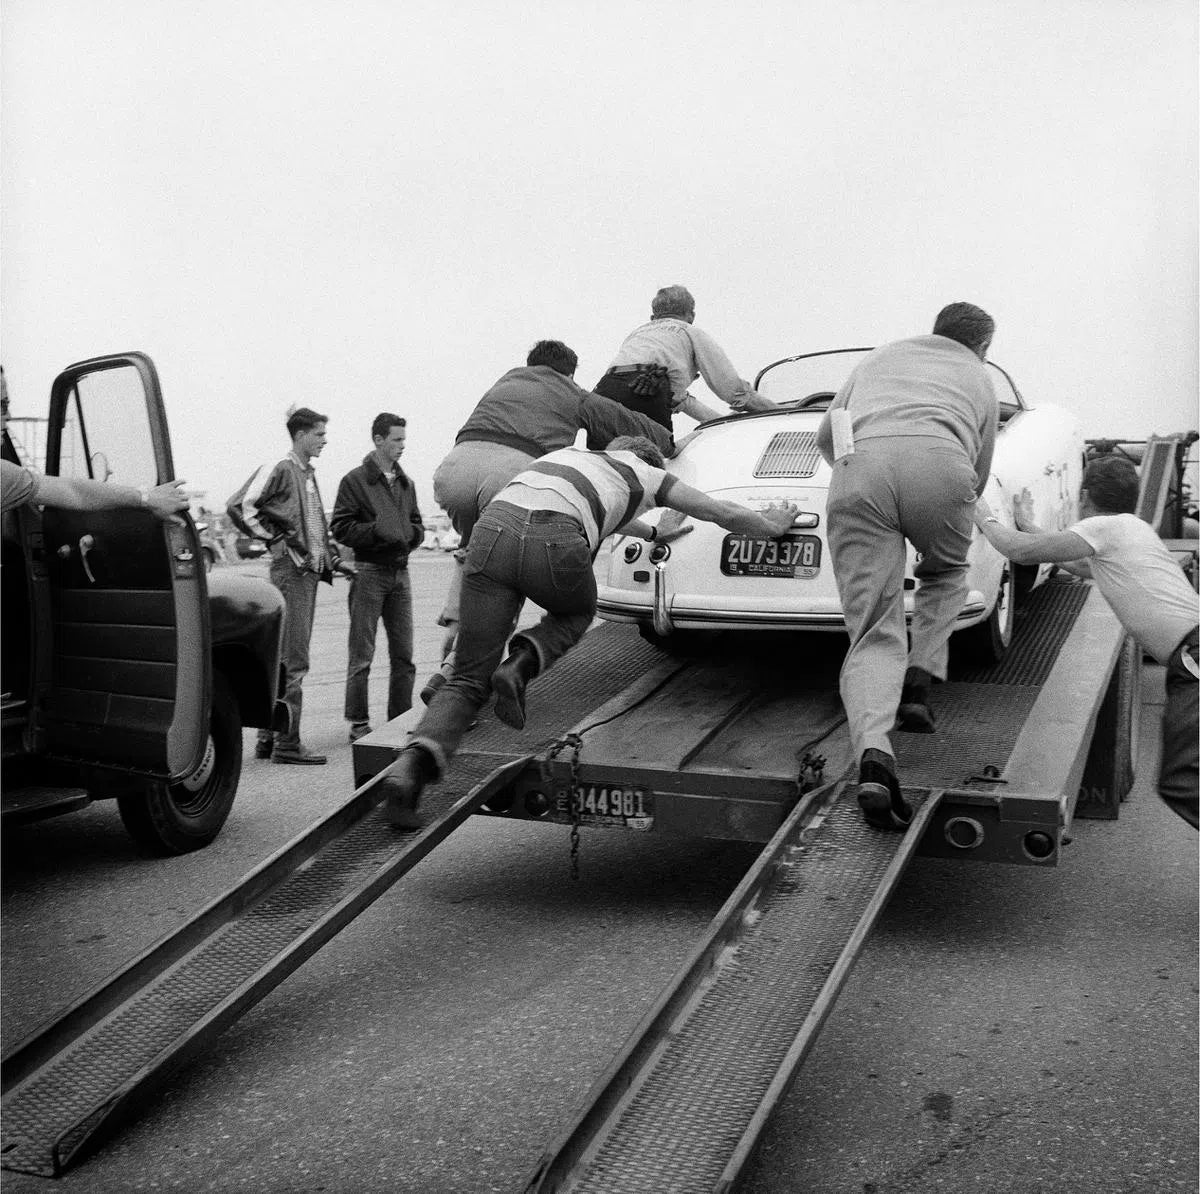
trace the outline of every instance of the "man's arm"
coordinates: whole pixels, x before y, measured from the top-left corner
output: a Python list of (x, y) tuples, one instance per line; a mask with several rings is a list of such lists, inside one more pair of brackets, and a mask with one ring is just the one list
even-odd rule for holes
[(1024, 564), (1047, 563), (1063, 564), (1086, 559), (1095, 554), (1092, 546), (1079, 535), (1071, 531), (1046, 532), (1042, 531), (1031, 532), (1007, 528), (999, 522), (985, 499), (981, 497), (977, 500), (974, 515), (975, 525), (994, 548), (1013, 562)]
[(587, 441), (590, 450), (603, 450), (611, 440), (620, 436), (636, 436), (649, 439), (667, 456), (674, 455), (674, 443), (671, 431), (641, 413), (629, 410), (614, 400), (589, 391), (583, 391), (578, 414), (582, 425), (588, 434)]
[(354, 550), (367, 549), (380, 546), (380, 539), (376, 532), (376, 516), (373, 509), (364, 507), (353, 483), (353, 474), (346, 474), (339, 483), (329, 527), (332, 538)]
[(716, 499), (676, 479), (664, 496), (668, 507), (738, 533), (774, 538), (781, 536), (791, 527), (799, 508), (795, 503), (786, 502), (759, 513), (737, 503)]
[(699, 423), (704, 423), (722, 417), (721, 413), (706, 405), (688, 391), (685, 391), (681, 400), (673, 409), (677, 412), (683, 413), (694, 419)]
[(697, 367), (705, 382), (716, 395), (736, 410), (758, 411), (776, 409), (775, 403), (759, 393), (746, 381), (739, 376), (725, 353), (711, 336), (692, 325), (690, 329)]
[(977, 498), (982, 496), (990, 479), (998, 422), (998, 407), (993, 398), (991, 416), (983, 428), (981, 449), (975, 464), (977, 478), (976, 493)]
[(55, 508), (84, 511), (145, 507), (158, 518), (165, 521), (188, 508), (188, 499), (181, 491), (184, 481), (178, 480), (143, 489), (88, 479), (39, 475), (35, 501), (39, 504)]

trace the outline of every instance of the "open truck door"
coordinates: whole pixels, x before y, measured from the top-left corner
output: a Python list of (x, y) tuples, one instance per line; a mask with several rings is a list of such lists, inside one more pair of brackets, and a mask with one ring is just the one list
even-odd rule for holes
[[(161, 847), (161, 834), (150, 825), (154, 791), (203, 797), (215, 762), (209, 712), (213, 694), (205, 570), (197, 529), (187, 514), (163, 524), (147, 509), (80, 511), (45, 508), (39, 529), (27, 534), (34, 645), (28, 743), (33, 753), (49, 760), (95, 768), (98, 784), (116, 789), (124, 819), (136, 838)], [(95, 358), (69, 367), (53, 383), (47, 431), (46, 473), (148, 487), (175, 477), (159, 382), (152, 361), (140, 352)]]

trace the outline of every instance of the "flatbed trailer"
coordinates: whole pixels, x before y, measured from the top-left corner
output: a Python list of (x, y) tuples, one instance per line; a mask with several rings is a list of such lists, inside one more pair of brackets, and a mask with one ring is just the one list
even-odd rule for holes
[[(1091, 585), (1062, 581), (1043, 586), (1021, 612), (1010, 656), (996, 668), (963, 672), (933, 692), (940, 730), (934, 737), (896, 735), (902, 774), (921, 813), (905, 836), (868, 831), (845, 794), (849, 758), (844, 722), (834, 694), (837, 653), (832, 636), (776, 642), (767, 654), (735, 636), (701, 659), (671, 659), (627, 627), (609, 623), (593, 630), (568, 660), (531, 687), (526, 730), (513, 732), (485, 712), (445, 780), (425, 794), (426, 826), (400, 835), (378, 814), (377, 775), (403, 745), (410, 715), (360, 740), (353, 753), (358, 789), (341, 807), (278, 852), (229, 892), (3, 1058), (3, 1167), (49, 1175), (61, 1173), (147, 1102), (174, 1071), (283, 980), (474, 813), (765, 842), (764, 853), (585, 1109), (540, 1168), (533, 1189), (573, 1189), (609, 1131), (628, 1127), (608, 1113), (626, 1105), (617, 1093), (656, 1085), (645, 1063), (661, 1057), (684, 1009), (700, 1009), (718, 971), (748, 979), (752, 953), (765, 968), (751, 983), (763, 1001), (806, 1009), (800, 1022), (772, 1023), (777, 1055), (770, 1074), (754, 1070), (741, 1100), (752, 1108), (739, 1141), (716, 1146), (721, 1168), (749, 1152), (774, 1100), (786, 1088), (907, 861), (917, 852), (1045, 866), (1056, 864), (1074, 815), (1116, 816), (1130, 773), (1139, 657)], [(779, 996), (770, 975), (808, 973), (803, 991)], [(706, 1102), (689, 1062), (678, 1072), (693, 1101)], [(806, 892), (781, 922), (779, 892)], [(573, 834), (572, 861), (586, 865), (586, 833)], [(721, 1043), (704, 1027), (692, 1039), (721, 1056)], [(680, 1130), (651, 1115), (655, 1133)]]

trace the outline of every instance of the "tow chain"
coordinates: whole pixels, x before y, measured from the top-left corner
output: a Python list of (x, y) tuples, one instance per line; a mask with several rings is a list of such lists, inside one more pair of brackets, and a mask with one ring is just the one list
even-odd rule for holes
[(580, 820), (580, 809), (576, 803), (576, 792), (579, 788), (579, 762), (582, 743), (582, 735), (572, 732), (555, 742), (548, 752), (543, 767), (544, 780), (548, 784), (552, 782), (551, 766), (563, 750), (570, 747), (571, 751), (569, 762), (569, 782), (567, 794), (567, 807), (571, 817), (570, 848), (570, 872), (572, 880), (578, 880), (579, 876)]

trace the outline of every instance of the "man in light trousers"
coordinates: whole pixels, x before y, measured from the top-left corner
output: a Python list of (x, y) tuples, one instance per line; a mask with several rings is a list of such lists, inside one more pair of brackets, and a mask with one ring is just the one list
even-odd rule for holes
[[(897, 342), (872, 351), (854, 370), (831, 403), (818, 434), (818, 445), (833, 470), (828, 503), (828, 534), (834, 571), (851, 644), (839, 679), (854, 755), (859, 764), (858, 800), (870, 825), (902, 831), (913, 814), (901, 791), (889, 738), (892, 728), (928, 733), (935, 727), (927, 699), (930, 682), (946, 678), (948, 640), (966, 596), (967, 553), (972, 539), (974, 502), (988, 481), (998, 419), (998, 403), (983, 363), (994, 332), (994, 322), (984, 311), (968, 303), (953, 303), (939, 312), (932, 334)], [(908, 541), (920, 552), (909, 649), (906, 639), (904, 580)]]

